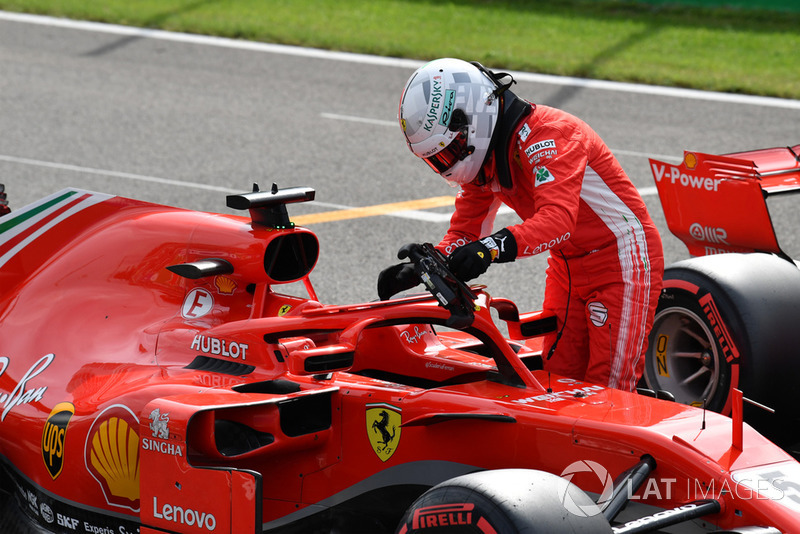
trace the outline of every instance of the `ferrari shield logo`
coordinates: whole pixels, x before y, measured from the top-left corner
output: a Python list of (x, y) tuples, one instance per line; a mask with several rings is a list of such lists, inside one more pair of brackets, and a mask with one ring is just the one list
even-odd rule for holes
[(397, 448), (400, 439), (402, 418), (400, 409), (389, 404), (381, 403), (366, 405), (366, 423), (368, 438), (374, 451), (381, 460), (385, 462), (393, 455)]

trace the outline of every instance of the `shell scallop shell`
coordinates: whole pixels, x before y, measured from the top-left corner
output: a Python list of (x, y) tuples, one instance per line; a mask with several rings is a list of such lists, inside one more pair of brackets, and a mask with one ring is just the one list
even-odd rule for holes
[(139, 437), (126, 421), (117, 417), (111, 417), (101, 423), (91, 438), (90, 462), (96, 471), (105, 481), (109, 491), (112, 495), (135, 501), (139, 498)]

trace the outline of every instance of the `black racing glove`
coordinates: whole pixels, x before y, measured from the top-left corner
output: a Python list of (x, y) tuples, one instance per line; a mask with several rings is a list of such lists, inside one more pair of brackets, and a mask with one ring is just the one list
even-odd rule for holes
[(380, 300), (387, 300), (396, 294), (411, 288), (421, 283), (421, 281), (415, 271), (414, 264), (407, 262), (391, 266), (383, 270), (379, 275), (377, 285), (377, 289)]
[(504, 228), (496, 233), (482, 239), (457, 248), (448, 258), (448, 267), (455, 276), (465, 282), (478, 277), (486, 271), (492, 262), (513, 262), (517, 255), (517, 247), (515, 239), (509, 230)]

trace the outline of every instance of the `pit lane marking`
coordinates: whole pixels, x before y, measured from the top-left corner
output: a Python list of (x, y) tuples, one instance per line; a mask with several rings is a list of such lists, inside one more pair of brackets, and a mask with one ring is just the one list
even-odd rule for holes
[[(440, 213), (423, 211), (432, 208), (454, 206), (455, 196), (439, 196), (430, 198), (360, 207), (354, 207), (317, 201), (311, 202), (314, 206), (333, 209), (329, 211), (291, 217), (291, 221), (298, 225), (305, 225), (382, 215), (434, 223), (446, 223), (451, 219), (451, 213)], [(171, 186), (191, 188), (232, 194), (242, 192), (226, 187), (116, 171), (11, 156), (0, 154), (0, 161), (110, 177), (128, 180), (148, 182)], [(639, 190), (642, 196), (657, 195), (656, 187), (647, 187)], [(513, 213), (511, 209), (504, 205), (497, 211), (499, 215)]]
[(440, 218), (447, 222), (451, 217), (450, 213), (440, 214), (432, 213), (427, 217), (421, 214), (418, 210), (455, 205), (455, 196), (440, 196), (423, 199), (338, 210), (290, 217), (293, 222), (298, 225), (306, 225), (324, 222), (328, 222), (382, 215), (392, 215), (407, 218), (423, 218), (437, 223)]

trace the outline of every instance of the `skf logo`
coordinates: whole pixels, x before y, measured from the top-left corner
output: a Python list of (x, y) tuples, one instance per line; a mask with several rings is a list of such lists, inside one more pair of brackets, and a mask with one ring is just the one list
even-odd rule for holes
[(400, 441), (402, 417), (400, 409), (391, 405), (383, 403), (366, 405), (366, 424), (368, 437), (373, 449), (379, 458), (384, 462), (388, 460), (395, 452)]
[(44, 426), (41, 444), (42, 455), (45, 466), (54, 480), (59, 476), (63, 468), (65, 439), (68, 425), (74, 413), (74, 404), (67, 402), (63, 402), (56, 405), (52, 410)]

